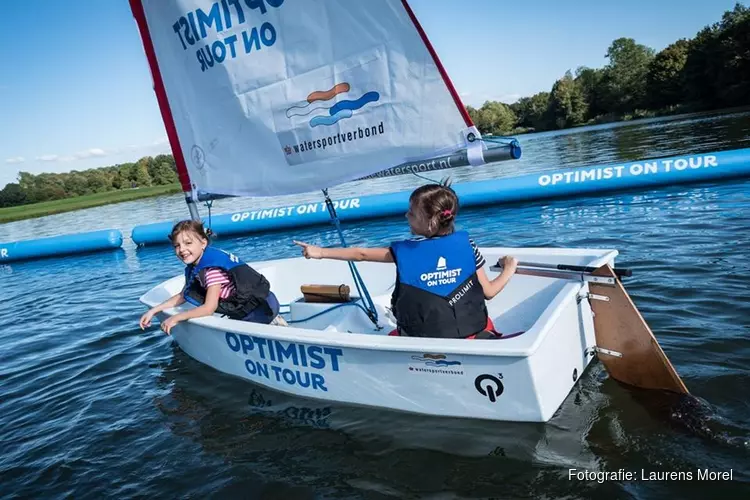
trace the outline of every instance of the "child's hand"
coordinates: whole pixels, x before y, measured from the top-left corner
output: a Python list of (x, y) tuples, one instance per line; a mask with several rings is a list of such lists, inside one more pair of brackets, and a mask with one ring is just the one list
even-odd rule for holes
[(142, 330), (144, 330), (148, 327), (150, 326), (154, 314), (150, 308), (149, 311), (148, 311), (142, 315), (140, 319), (139, 324)]
[(302, 252), (304, 256), (308, 259), (312, 258), (313, 259), (320, 259), (323, 257), (322, 252), (322, 248), (317, 246), (311, 245), (293, 240), (294, 243), (302, 248)]
[(503, 273), (507, 272), (511, 275), (515, 274), (518, 263), (518, 259), (512, 256), (504, 256), (503, 258), (498, 260), (498, 266), (501, 266), (503, 269)]
[(163, 322), (161, 324), (161, 329), (168, 335), (172, 334), (171, 333), (171, 329), (182, 320), (176, 318), (176, 316), (172, 316), (167, 319)]

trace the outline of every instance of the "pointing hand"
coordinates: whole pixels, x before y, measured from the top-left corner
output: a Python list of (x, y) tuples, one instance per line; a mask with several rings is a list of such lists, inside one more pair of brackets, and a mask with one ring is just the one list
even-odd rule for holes
[(302, 248), (302, 253), (305, 258), (310, 259), (319, 259), (323, 258), (322, 248), (317, 246), (311, 245), (306, 243), (293, 240), (294, 243)]

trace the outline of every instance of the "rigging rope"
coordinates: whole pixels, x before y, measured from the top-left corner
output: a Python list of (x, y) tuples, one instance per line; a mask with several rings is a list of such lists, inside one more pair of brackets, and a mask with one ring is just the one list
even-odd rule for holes
[[(372, 322), (377, 326), (378, 324), (378, 314), (367, 288), (358, 271), (354, 262), (348, 261), (349, 266), (355, 286), (360, 297), (365, 299), (366, 303), (366, 307), (365, 311)], [(323, 189), (326, 206), (333, 223), (337, 230), (340, 239), (343, 246), (348, 247), (345, 238), (340, 226), (340, 220), (339, 220), (334, 206), (331, 200), (327, 189)]]

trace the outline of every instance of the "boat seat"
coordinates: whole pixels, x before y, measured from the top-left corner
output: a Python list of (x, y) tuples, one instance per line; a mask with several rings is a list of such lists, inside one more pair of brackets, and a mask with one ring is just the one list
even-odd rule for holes
[(308, 302), (303, 295), (289, 304), (289, 321), (293, 322), (304, 321), (304, 325), (299, 327), (328, 331), (335, 331), (345, 333), (381, 333), (385, 336), (395, 325), (389, 310), (385, 304), (390, 305), (390, 295), (372, 297), (379, 317), (379, 323), (383, 328), (379, 330), (374, 329), (372, 323), (364, 311), (355, 304), (359, 302), (359, 296), (350, 296), (350, 300), (346, 303), (342, 302), (337, 303), (325, 302)]

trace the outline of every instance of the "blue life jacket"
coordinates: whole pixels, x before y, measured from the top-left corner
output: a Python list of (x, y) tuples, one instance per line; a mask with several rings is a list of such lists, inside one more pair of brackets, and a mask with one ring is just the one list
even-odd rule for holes
[(264, 308), (269, 315), (273, 313), (267, 301), (271, 286), (264, 276), (253, 269), (233, 254), (208, 246), (197, 264), (187, 265), (185, 269), (185, 286), (183, 290), (183, 296), (185, 300), (197, 306), (202, 305), (205, 301), (206, 290), (201, 286), (198, 276), (208, 268), (219, 268), (225, 271), (231, 279), (235, 287), (235, 291), (232, 296), (225, 299), (220, 299), (217, 312), (234, 319), (242, 319), (258, 307)]
[(399, 332), (403, 335), (421, 337), (464, 338), (485, 330), (488, 317), (483, 290), (476, 274), (475, 258), (467, 232), (459, 231), (445, 236), (422, 240), (408, 240), (393, 243), (390, 248), (397, 266), (397, 279), (391, 302), (393, 313), (396, 318)]

